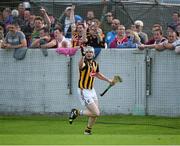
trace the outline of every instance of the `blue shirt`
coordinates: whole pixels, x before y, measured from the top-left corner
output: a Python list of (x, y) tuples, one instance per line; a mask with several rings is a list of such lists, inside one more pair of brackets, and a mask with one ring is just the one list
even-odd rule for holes
[(108, 32), (106, 36), (105, 41), (107, 43), (108, 47), (110, 47), (110, 43), (114, 40), (117, 34), (117, 32), (115, 31), (112, 31)]
[(12, 45), (17, 45), (21, 44), (22, 40), (25, 40), (26, 39), (24, 33), (20, 31), (17, 31), (15, 34), (10, 32), (11, 31), (9, 31), (6, 36), (5, 38), (6, 42)]

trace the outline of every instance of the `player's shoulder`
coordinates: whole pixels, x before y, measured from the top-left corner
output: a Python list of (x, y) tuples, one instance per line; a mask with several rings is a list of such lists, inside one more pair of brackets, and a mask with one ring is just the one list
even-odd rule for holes
[(93, 60), (94, 64), (97, 66), (99, 66), (99, 63), (97, 61)]

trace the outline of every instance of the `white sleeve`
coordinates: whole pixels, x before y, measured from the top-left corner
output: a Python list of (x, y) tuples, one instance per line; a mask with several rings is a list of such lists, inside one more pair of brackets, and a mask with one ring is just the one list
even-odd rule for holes
[(180, 46), (180, 39), (176, 40), (176, 41), (172, 43), (173, 47)]

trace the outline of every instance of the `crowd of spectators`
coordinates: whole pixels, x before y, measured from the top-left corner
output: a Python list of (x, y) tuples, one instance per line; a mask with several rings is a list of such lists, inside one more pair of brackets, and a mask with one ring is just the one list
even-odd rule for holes
[(146, 48), (152, 48), (161, 51), (166, 49), (175, 50), (178, 54), (180, 51), (180, 14), (177, 12), (173, 12), (172, 17), (173, 21), (167, 25), (167, 29), (165, 34), (163, 34), (163, 29), (161, 24), (154, 24), (152, 27), (152, 37), (147, 35), (143, 30), (144, 24), (142, 20), (136, 20), (128, 29), (123, 25), (119, 19), (115, 18), (112, 12), (107, 12), (103, 20), (101, 21), (97, 19), (93, 11), (87, 11), (86, 18), (83, 18), (79, 15), (75, 15), (75, 5), (66, 8), (58, 20), (51, 14), (50, 14), (42, 7), (39, 12), (39, 16), (33, 14), (30, 8), (25, 6), (24, 3), (20, 3), (17, 8), (12, 10), (7, 7), (0, 13), (0, 48), (5, 49), (14, 49), (14, 58), (20, 60), (24, 58), (27, 50), (27, 48), (40, 48), (45, 56), (47, 56), (47, 49), (52, 48), (77, 48), (87, 46), (91, 46), (95, 48), (108, 48), (112, 49), (123, 48), (136, 48), (142, 50)]

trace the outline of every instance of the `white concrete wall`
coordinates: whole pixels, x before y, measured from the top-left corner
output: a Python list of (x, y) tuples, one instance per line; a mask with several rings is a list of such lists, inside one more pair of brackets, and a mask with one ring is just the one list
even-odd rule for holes
[[(108, 91), (108, 93), (102, 97), (99, 97), (100, 108), (103, 114), (133, 114), (144, 115), (147, 102), (147, 114), (153, 115), (180, 116), (180, 92), (179, 88), (180, 82), (178, 76), (180, 73), (180, 60), (179, 55), (177, 55), (173, 52), (151, 52), (150, 55), (153, 59), (152, 72), (152, 95), (146, 98), (145, 91), (146, 76), (145, 69), (145, 54), (143, 51), (131, 50), (121, 50), (102, 50), (100, 54), (97, 58), (97, 61), (100, 65), (100, 70), (108, 77), (112, 77), (117, 74), (122, 76), (123, 80), (123, 83), (117, 85)], [(5, 113), (47, 113), (51, 112), (54, 113), (69, 112), (71, 108), (75, 107), (82, 108), (77, 97), (78, 63), (80, 56), (80, 51), (72, 58), (72, 95), (68, 94), (67, 84), (68, 76), (67, 72), (68, 68), (67, 65), (69, 58), (62, 55), (58, 55), (54, 50), (48, 50), (48, 57), (43, 57), (41, 50), (37, 49), (38, 50), (28, 50), (25, 60), (17, 61), (12, 57), (12, 51), (0, 50), (0, 112)], [(107, 87), (107, 83), (97, 79), (95, 82), (96, 91), (98, 95)]]

